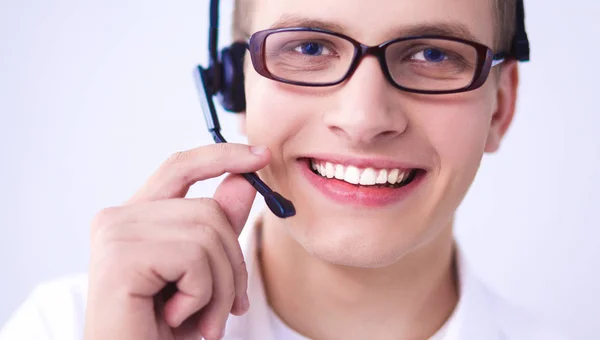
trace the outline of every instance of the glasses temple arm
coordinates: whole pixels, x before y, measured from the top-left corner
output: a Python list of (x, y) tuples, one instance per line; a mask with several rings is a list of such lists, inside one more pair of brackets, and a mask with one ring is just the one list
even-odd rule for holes
[(491, 67), (494, 67), (506, 61), (506, 54), (504, 53), (498, 53), (494, 55), (493, 56)]

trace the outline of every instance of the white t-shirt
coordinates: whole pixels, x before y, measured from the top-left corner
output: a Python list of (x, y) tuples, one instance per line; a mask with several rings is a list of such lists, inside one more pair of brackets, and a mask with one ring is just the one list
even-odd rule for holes
[[(464, 259), (459, 255), (458, 261), (459, 293), (459, 301), (451, 317), (444, 326), (431, 340), (564, 340), (568, 338), (539, 323), (519, 309), (514, 307), (484, 286), (469, 270)], [(76, 275), (41, 284), (35, 289), (0, 331), (0, 340), (79, 340), (83, 338), (87, 289), (87, 275)], [(257, 259), (257, 248), (253, 230), (254, 226), (248, 226), (240, 238), (249, 274), (248, 292), (251, 308), (244, 316), (230, 316), (227, 323), (225, 340), (306, 340), (306, 338), (292, 330), (281, 321), (268, 305)]]
[[(273, 310), (270, 310), (269, 317), (271, 322), (274, 338), (278, 340), (311, 340), (308, 338), (303, 336), (287, 326), (276, 314)], [(444, 340), (447, 333), (448, 326), (452, 319), (451, 317), (448, 322), (432, 337), (427, 340)]]

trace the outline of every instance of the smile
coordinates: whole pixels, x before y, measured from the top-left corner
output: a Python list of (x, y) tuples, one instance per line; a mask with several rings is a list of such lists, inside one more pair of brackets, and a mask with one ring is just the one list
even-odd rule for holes
[(320, 160), (310, 159), (311, 168), (313, 172), (325, 178), (341, 180), (351, 184), (363, 186), (374, 186), (379, 187), (383, 186), (388, 187), (399, 188), (410, 184), (417, 174), (418, 169), (401, 169), (397, 168), (389, 169), (359, 168), (352, 165), (347, 165), (337, 164)]
[(402, 164), (386, 161), (376, 161), (324, 156), (326, 157), (303, 158), (299, 159), (300, 169), (312, 187), (329, 199), (338, 204), (372, 207), (381, 207), (400, 202), (411, 196), (426, 177), (427, 171), (417, 166)]

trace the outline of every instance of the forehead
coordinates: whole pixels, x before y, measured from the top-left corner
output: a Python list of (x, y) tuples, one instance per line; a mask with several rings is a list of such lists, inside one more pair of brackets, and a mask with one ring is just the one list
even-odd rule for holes
[(251, 0), (255, 3), (251, 21), (253, 31), (270, 28), (274, 26), (296, 26), (305, 20), (315, 23), (322, 23), (334, 27), (336, 31), (346, 34), (363, 43), (373, 45), (402, 35), (407, 32), (418, 31), (419, 26), (456, 28), (456, 35), (468, 35), (461, 37), (473, 39), (490, 46), (494, 43), (494, 23), (493, 0), (353, 0)]

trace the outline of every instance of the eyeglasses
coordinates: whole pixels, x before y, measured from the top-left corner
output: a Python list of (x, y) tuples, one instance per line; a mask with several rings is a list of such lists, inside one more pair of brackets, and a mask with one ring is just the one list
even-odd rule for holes
[(458, 38), (439, 36), (419, 36), (399, 38), (385, 42), (377, 46), (366, 46), (345, 35), (320, 29), (295, 27), (258, 31), (251, 36), (248, 46), (253, 66), (258, 73), (267, 78), (289, 84), (304, 86), (333, 86), (341, 83), (351, 76), (365, 56), (371, 55), (377, 57), (384, 75), (389, 82), (398, 89), (409, 92), (427, 94), (443, 94), (464, 92), (477, 89), (485, 83), (492, 67), (501, 64), (505, 59), (504, 53), (493, 53), (490, 48), (482, 44)]

